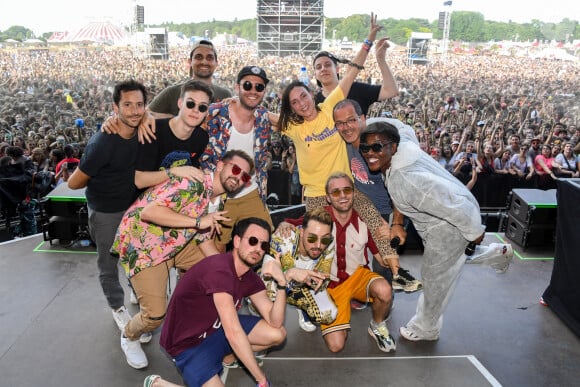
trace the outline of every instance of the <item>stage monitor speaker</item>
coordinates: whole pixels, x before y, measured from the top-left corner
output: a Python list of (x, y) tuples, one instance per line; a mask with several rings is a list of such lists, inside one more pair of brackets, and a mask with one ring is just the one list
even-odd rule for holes
[(557, 207), (556, 190), (522, 189), (513, 189), (511, 195), (511, 201), (509, 205), (509, 214), (514, 218), (530, 227), (533, 225), (555, 225), (557, 214)]
[(508, 218), (505, 232), (505, 236), (513, 242), (524, 249), (531, 246), (544, 246), (554, 244), (554, 239), (555, 225), (537, 225), (529, 226), (525, 223), (522, 222), (511, 215), (508, 215)]

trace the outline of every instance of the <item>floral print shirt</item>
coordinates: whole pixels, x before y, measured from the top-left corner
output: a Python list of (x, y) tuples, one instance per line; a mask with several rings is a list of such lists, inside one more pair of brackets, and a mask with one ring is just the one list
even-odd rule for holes
[(172, 258), (191, 240), (198, 244), (210, 239), (210, 232), (201, 233), (195, 228), (174, 228), (161, 226), (140, 220), (142, 211), (150, 202), (167, 207), (178, 213), (196, 218), (207, 214), (213, 187), (213, 182), (211, 174), (207, 174), (203, 183), (173, 176), (168, 180), (153, 187), (142, 194), (129, 208), (125, 213), (119, 226), (111, 251), (115, 255), (119, 255), (121, 265), (129, 278), (149, 267), (155, 266)]
[[(200, 157), (201, 168), (207, 171), (215, 171), (218, 161), (220, 161), (227, 150), (231, 132), (232, 123), (229, 116), (229, 103), (218, 102), (210, 105), (208, 117), (204, 124), (209, 136), (209, 142), (204, 153)], [(267, 192), (267, 179), (268, 171), (267, 166), (268, 154), (267, 147), (273, 130), (268, 116), (268, 112), (265, 107), (260, 106), (254, 112), (255, 119), (254, 126), (254, 161), (256, 168), (258, 187), (258, 191), (263, 201), (266, 202)]]

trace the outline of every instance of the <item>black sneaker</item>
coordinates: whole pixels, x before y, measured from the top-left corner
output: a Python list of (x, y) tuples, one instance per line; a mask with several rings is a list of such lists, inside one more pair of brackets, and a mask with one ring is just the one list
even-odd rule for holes
[(396, 291), (403, 291), (407, 293), (411, 293), (417, 291), (422, 290), (422, 283), (411, 275), (408, 270), (404, 269), (400, 267), (397, 275), (393, 275), (392, 288)]

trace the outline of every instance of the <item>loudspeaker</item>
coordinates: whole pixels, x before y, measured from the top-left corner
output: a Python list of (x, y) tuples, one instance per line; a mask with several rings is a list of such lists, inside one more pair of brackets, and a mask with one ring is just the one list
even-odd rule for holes
[(523, 223), (528, 227), (535, 225), (555, 225), (557, 214), (557, 202), (555, 189), (545, 191), (537, 189), (513, 189), (511, 195), (511, 200), (509, 206), (509, 214), (514, 218)]
[(50, 241), (51, 245), (53, 240), (58, 239), (60, 240), (73, 241), (80, 238), (79, 234), (87, 227), (83, 223), (74, 218), (58, 216), (52, 216), (48, 223), (43, 224), (43, 237), (45, 241)]
[(529, 226), (525, 223), (520, 221), (510, 214), (508, 217), (505, 232), (505, 236), (513, 242), (524, 249), (531, 246), (544, 246), (554, 244), (554, 235), (555, 229), (554, 225), (539, 225)]

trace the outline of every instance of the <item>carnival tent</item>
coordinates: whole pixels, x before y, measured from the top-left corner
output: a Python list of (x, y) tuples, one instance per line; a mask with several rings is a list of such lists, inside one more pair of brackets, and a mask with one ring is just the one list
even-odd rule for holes
[(105, 43), (106, 44), (116, 44), (125, 40), (127, 35), (124, 29), (109, 22), (91, 22), (86, 26), (71, 34), (67, 41), (74, 42)]

